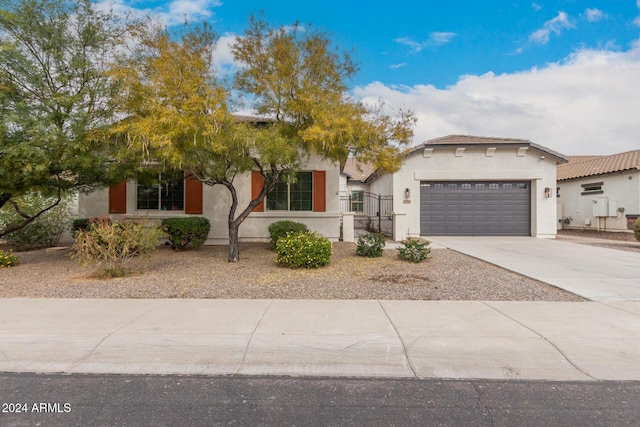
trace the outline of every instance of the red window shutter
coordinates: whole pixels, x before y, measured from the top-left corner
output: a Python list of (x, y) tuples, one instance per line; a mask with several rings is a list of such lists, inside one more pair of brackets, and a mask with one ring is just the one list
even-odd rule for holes
[(326, 212), (326, 171), (322, 170), (323, 171), (313, 171), (313, 211), (318, 212)]
[(109, 213), (120, 214), (126, 214), (126, 180), (120, 183), (113, 186), (109, 187)]
[(185, 214), (203, 214), (203, 183), (200, 181), (192, 177), (187, 177), (185, 180)]
[[(264, 178), (262, 174), (258, 171), (252, 171), (251, 176), (251, 194), (252, 200), (258, 197), (263, 188), (264, 184)], [(253, 212), (264, 212), (264, 198), (253, 210)]]

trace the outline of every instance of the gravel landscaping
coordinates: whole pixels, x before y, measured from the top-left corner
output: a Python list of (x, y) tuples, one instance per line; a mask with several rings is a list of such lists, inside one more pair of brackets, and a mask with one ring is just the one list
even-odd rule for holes
[(279, 267), (274, 263), (275, 253), (270, 250), (268, 244), (241, 244), (241, 262), (227, 263), (225, 246), (210, 246), (176, 252), (164, 246), (144, 259), (136, 260), (129, 266), (137, 272), (129, 277), (105, 280), (92, 278), (93, 268), (84, 268), (71, 258), (69, 249), (32, 251), (18, 253), (22, 264), (15, 267), (0, 269), (0, 297), (73, 298), (165, 298), (288, 299), (375, 299), (398, 300), (480, 300), (503, 301), (584, 301), (583, 298), (448, 249), (433, 249), (429, 259), (422, 263), (414, 264), (398, 259), (396, 249), (385, 250), (384, 257), (370, 259), (356, 256), (354, 243), (333, 243), (333, 256), (330, 265), (316, 270), (295, 270)]

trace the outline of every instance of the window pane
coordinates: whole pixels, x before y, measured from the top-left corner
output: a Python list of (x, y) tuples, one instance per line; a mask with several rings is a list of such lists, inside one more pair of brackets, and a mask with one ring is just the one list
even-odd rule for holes
[(184, 171), (173, 171), (160, 173), (157, 169), (140, 174), (137, 179), (137, 183), (136, 206), (138, 210), (184, 210)]
[(159, 210), (159, 175), (154, 172), (150, 171), (142, 174), (140, 174), (137, 178), (136, 208), (140, 210)]
[(266, 205), (267, 210), (288, 210), (288, 184), (285, 182), (279, 182), (276, 186), (266, 197), (267, 200)]
[(161, 174), (161, 179), (160, 200), (161, 210), (184, 210), (184, 171), (172, 171)]
[(352, 191), (351, 196), (351, 211), (354, 212), (363, 212), (364, 191)]
[(313, 172), (300, 172), (296, 174), (296, 182), (290, 184), (290, 210), (301, 211), (311, 211), (313, 207), (312, 203), (313, 199), (312, 195), (313, 183)]

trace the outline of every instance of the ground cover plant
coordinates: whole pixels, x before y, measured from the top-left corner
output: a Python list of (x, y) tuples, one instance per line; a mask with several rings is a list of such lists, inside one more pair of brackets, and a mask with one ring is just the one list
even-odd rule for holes
[(401, 246), (397, 248), (398, 252), (398, 257), (403, 260), (416, 263), (422, 262), (428, 258), (430, 252), (429, 243), (428, 241), (422, 241), (415, 239), (409, 239), (404, 241)]
[(357, 255), (366, 257), (370, 258), (381, 257), (383, 253), (383, 249), (386, 244), (385, 236), (380, 233), (367, 233), (359, 237), (356, 244), (356, 251)]
[(10, 251), (8, 251), (0, 250), (0, 268), (8, 268), (17, 265), (19, 261), (19, 258), (14, 254)]
[(275, 249), (277, 243), (280, 238), (284, 237), (288, 234), (294, 234), (306, 232), (309, 230), (305, 224), (289, 220), (283, 220), (281, 221), (277, 221), (269, 225), (268, 229), (270, 236), (270, 240), (272, 248)]
[(329, 264), (332, 253), (332, 244), (326, 237), (314, 232), (305, 232), (301, 233), (289, 233), (285, 236), (279, 239), (276, 244), (276, 263), (281, 266), (293, 268), (316, 268)]

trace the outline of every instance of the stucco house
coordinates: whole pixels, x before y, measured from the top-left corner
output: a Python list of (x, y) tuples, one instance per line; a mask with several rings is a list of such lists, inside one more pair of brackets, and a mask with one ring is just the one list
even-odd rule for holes
[(558, 223), (560, 227), (612, 231), (625, 231), (632, 228), (632, 224), (640, 214), (640, 149), (606, 156), (578, 156), (570, 157), (569, 162), (558, 167), (557, 203), (558, 207)]
[(393, 196), (392, 212), (384, 212), (393, 216), (393, 240), (402, 240), (409, 237), (447, 235), (470, 236), (510, 235), (554, 238), (557, 231), (557, 222), (555, 195), (557, 166), (568, 161), (565, 156), (528, 140), (457, 135), (452, 135), (428, 141), (411, 149), (405, 156), (401, 170), (392, 174), (373, 174), (364, 181), (368, 192)]
[[(182, 171), (168, 171), (150, 167), (147, 175), (125, 181), (112, 187), (99, 189), (87, 194), (80, 194), (78, 201), (78, 217), (83, 218), (110, 215), (115, 218), (146, 218), (159, 220), (170, 217), (203, 216), (211, 221), (211, 229), (207, 244), (228, 244), (227, 218), (232, 198), (227, 189), (220, 185), (212, 187), (190, 178)], [(240, 227), (240, 241), (269, 241), (268, 225), (283, 218), (305, 223), (310, 230), (317, 231), (335, 242), (340, 238), (340, 212), (339, 193), (340, 167), (337, 162), (331, 162), (319, 156), (311, 156), (298, 174), (295, 184), (281, 183), (249, 216)], [(236, 177), (235, 182), (239, 200), (239, 213), (262, 188), (262, 175), (255, 170)]]

